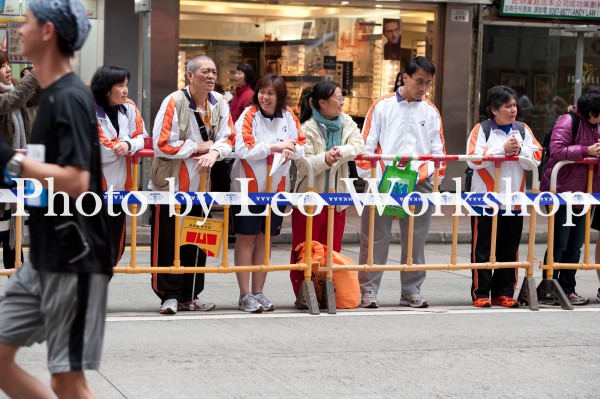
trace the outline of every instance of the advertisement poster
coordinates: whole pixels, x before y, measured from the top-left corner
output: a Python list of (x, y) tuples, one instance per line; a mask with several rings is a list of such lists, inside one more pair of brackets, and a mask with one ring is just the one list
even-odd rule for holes
[(401, 42), (400, 19), (384, 19), (382, 33), (383, 31), (383, 60), (401, 60)]
[(18, 29), (25, 23), (21, 22), (6, 22), (7, 40), (7, 51), (10, 64), (11, 63), (28, 63), (27, 59), (21, 55), (22, 41), (18, 34)]
[(5, 15), (16, 16), (20, 15), (20, 1), (18, 0), (0, 0), (0, 14)]

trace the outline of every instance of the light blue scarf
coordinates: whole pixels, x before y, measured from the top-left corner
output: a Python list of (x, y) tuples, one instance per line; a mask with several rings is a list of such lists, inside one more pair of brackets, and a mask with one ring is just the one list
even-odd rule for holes
[(312, 114), (315, 121), (325, 126), (325, 131), (320, 130), (321, 134), (325, 140), (326, 146), (326, 151), (328, 151), (332, 148), (336, 146), (340, 146), (342, 139), (342, 124), (341, 117), (339, 116), (332, 120), (326, 118), (322, 116), (316, 108), (312, 108)]

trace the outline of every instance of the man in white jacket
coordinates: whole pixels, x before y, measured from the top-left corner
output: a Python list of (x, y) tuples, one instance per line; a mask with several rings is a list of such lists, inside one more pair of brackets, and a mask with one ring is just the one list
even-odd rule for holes
[[(405, 84), (394, 93), (383, 97), (375, 101), (366, 117), (363, 133), (367, 154), (414, 154), (418, 155), (433, 154), (445, 154), (444, 138), (440, 113), (434, 105), (424, 97), (433, 82), (435, 67), (431, 61), (425, 57), (415, 57), (407, 63), (403, 77)], [(421, 286), (425, 278), (425, 271), (401, 272), (401, 292), (400, 305), (421, 308), (428, 306), (421, 293)], [(374, 264), (385, 264), (388, 258), (389, 242), (393, 216), (381, 215), (375, 212), (374, 249)], [(431, 222), (432, 207), (422, 215), (415, 218), (413, 242), (413, 264), (425, 264), (424, 246)], [(362, 296), (361, 307), (378, 308), (377, 296), (383, 272), (358, 272)], [(418, 178), (415, 191), (429, 193), (432, 189), (434, 166), (432, 162), (412, 161), (411, 168), (418, 171)], [(365, 264), (367, 260), (369, 213), (363, 212), (361, 222), (361, 242), (359, 260), (360, 264)], [(406, 263), (408, 239), (408, 219), (399, 219), (401, 235), (402, 263)], [(370, 177), (370, 162), (357, 162), (359, 173), (362, 177)], [(377, 177), (381, 179), (386, 166), (380, 161), (377, 165)], [(441, 163), (440, 176), (445, 174), (445, 163)]]

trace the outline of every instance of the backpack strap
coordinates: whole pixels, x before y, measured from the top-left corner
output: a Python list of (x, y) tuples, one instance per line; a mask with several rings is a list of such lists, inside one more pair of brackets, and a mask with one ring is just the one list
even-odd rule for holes
[(523, 141), (525, 140), (525, 127), (524, 123), (519, 121), (515, 121), (515, 125), (516, 125), (519, 131)]
[(481, 122), (481, 127), (483, 131), (485, 136), (486, 142), (488, 141), (491, 133), (491, 122), (490, 118), (485, 120)]
[[(199, 131), (202, 137), (202, 138), (205, 142), (209, 141), (209, 139), (206, 127), (202, 119), (197, 112), (192, 112), (194, 115), (198, 125)], [(185, 88), (181, 89), (181, 90), (189, 102), (191, 103), (191, 98), (186, 89)]]

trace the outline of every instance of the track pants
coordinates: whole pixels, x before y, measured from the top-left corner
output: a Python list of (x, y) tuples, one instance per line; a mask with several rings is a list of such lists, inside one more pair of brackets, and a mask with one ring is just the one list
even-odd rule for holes
[(126, 215), (122, 210), (119, 216), (108, 216), (107, 218), (110, 236), (112, 243), (112, 247), (114, 250), (114, 257), (112, 261), (112, 265), (115, 266), (119, 263), (121, 257), (124, 251), (126, 230)]
[[(151, 240), (152, 244), (151, 253), (152, 266), (172, 266), (174, 258), (175, 217), (169, 217), (169, 205), (152, 205), (151, 210)], [(172, 298), (182, 302), (189, 301), (197, 298), (204, 288), (205, 277), (203, 273), (193, 274), (176, 274), (154, 273), (151, 278), (152, 288), (162, 302)], [(195, 245), (182, 245), (180, 249), (181, 266), (206, 266), (206, 255), (204, 251)], [(194, 205), (188, 216), (202, 216), (202, 209), (201, 205)], [(193, 293), (194, 278), (196, 282)]]
[[(385, 265), (387, 261), (393, 216), (379, 215), (376, 208), (375, 213), (373, 252), (374, 264)], [(429, 230), (434, 206), (429, 206), (427, 211), (422, 215), (414, 218), (413, 243), (413, 264), (425, 264), (424, 247)], [(409, 272), (400, 272), (401, 284), (401, 294), (413, 294), (420, 293), (420, 288), (426, 277), (426, 271), (411, 271)], [(369, 292), (378, 292), (383, 274), (380, 270), (373, 272), (358, 272), (358, 276), (362, 293)], [(369, 211), (366, 206), (361, 217), (360, 245), (359, 264), (366, 264), (368, 252)], [(401, 262), (406, 264), (408, 241), (408, 218), (399, 219), (401, 244)], [(426, 180), (415, 186), (415, 191), (426, 193), (432, 191), (432, 185)], [(416, 207), (415, 214), (420, 213), (422, 207)]]
[[(488, 270), (490, 269), (472, 269), (472, 278), (471, 295), (473, 299), (480, 298), (489, 298), (491, 292), (492, 297), (504, 296), (513, 297), (518, 277), (518, 268)], [(501, 262), (507, 262), (516, 261), (518, 257), (518, 250), (522, 233), (523, 221), (523, 216), (499, 216), (497, 226), (496, 261)], [(471, 252), (472, 263), (489, 262), (491, 242), (492, 216), (473, 216), (471, 220), (472, 241)]]

